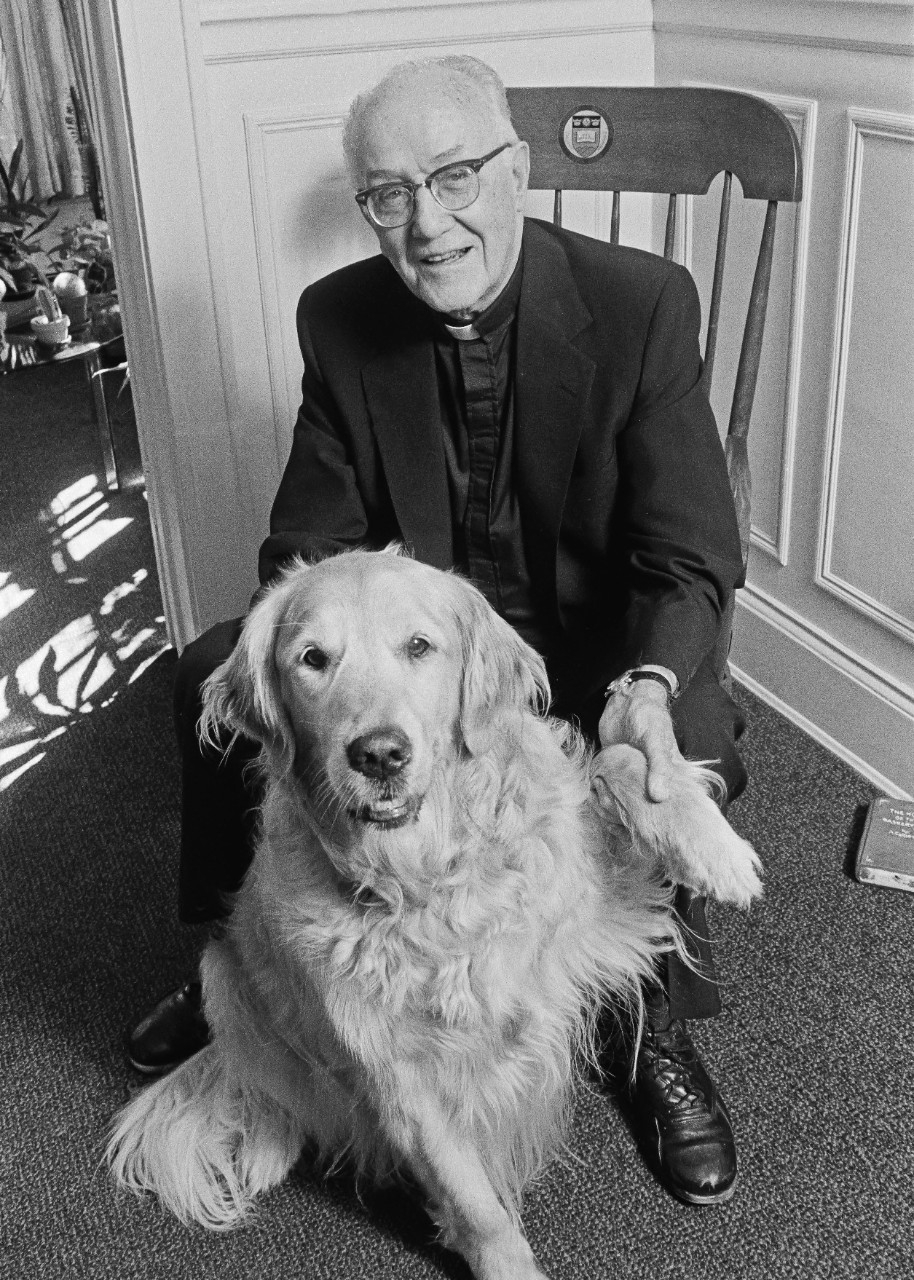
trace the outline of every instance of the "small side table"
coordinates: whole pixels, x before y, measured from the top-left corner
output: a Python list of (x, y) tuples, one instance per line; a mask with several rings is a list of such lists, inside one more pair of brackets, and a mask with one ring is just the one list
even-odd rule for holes
[(74, 359), (82, 359), (93, 400), (95, 417), (105, 473), (105, 481), (108, 490), (117, 491), (121, 487), (115, 445), (103, 384), (103, 377), (106, 372), (116, 372), (105, 368), (102, 364), (100, 354), (103, 345), (96, 341), (82, 343), (74, 343), (51, 357), (51, 363), (62, 363)]
[(101, 356), (103, 344), (97, 341), (76, 342), (47, 356), (34, 338), (8, 333), (7, 338), (11, 346), (18, 348), (19, 358), (8, 372), (14, 373), (48, 365), (78, 360), (82, 361), (93, 403), (95, 421), (104, 465), (106, 487), (112, 491), (120, 490), (120, 480), (113, 432), (108, 412), (102, 377), (109, 372), (123, 371), (124, 365), (110, 369), (103, 366)]

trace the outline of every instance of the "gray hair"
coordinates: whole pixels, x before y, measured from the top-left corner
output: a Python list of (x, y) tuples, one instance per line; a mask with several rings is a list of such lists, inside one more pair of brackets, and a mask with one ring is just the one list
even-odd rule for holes
[(344, 127), (343, 150), (352, 177), (357, 185), (361, 182), (360, 165), (366, 124), (372, 111), (387, 92), (409, 83), (437, 73), (446, 83), (453, 102), (462, 107), (477, 107), (481, 99), (491, 113), (492, 119), (505, 126), (505, 140), (517, 141), (517, 135), (512, 122), (504, 84), (496, 72), (482, 60), (469, 55), (448, 55), (438, 58), (431, 58), (405, 62), (395, 66), (372, 88), (358, 95), (351, 104)]

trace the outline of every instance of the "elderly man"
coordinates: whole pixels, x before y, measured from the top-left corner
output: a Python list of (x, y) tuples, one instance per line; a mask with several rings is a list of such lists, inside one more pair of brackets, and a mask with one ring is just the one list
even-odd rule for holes
[[(745, 785), (745, 772), (734, 744), (742, 724), (709, 663), (725, 606), (742, 575), (740, 548), (724, 461), (713, 417), (699, 382), (699, 300), (688, 272), (653, 255), (603, 244), (523, 217), (529, 150), (512, 128), (503, 87), (493, 71), (473, 58), (453, 57), (397, 67), (352, 106), (344, 141), (361, 211), (377, 235), (382, 255), (337, 271), (304, 291), (297, 325), (304, 359), (303, 400), (259, 565), (263, 583), (295, 552), (311, 556), (402, 539), (422, 561), (467, 573), (493, 605), (547, 660), (558, 714), (574, 718), (601, 743), (631, 741), (649, 757), (649, 797), (662, 800), (673, 754), (717, 760), (731, 799)], [(687, 1033), (684, 1018), (711, 1016), (720, 1010), (702, 902), (680, 890), (677, 906), (694, 941), (697, 972), (673, 958), (646, 997), (650, 1017), (636, 1059), (634, 1099), (668, 1188), (691, 1204), (718, 1203), (732, 1195), (738, 1170), (728, 1114)], [(194, 736), (201, 681), (231, 651), (238, 621), (213, 629), (184, 651), (175, 701), (185, 760), (180, 914), (187, 921), (213, 920), (249, 865), (253, 798), (240, 773), (250, 751), (238, 743), (224, 764), (199, 753)], [(193, 983), (158, 1004), (130, 1038), (131, 1059), (145, 1071), (163, 1070), (200, 1046), (207, 1034)]]

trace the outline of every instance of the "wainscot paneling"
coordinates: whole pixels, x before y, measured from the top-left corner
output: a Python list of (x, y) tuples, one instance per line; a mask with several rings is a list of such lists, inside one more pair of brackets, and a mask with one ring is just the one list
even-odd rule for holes
[[(782, 208), (760, 384), (750, 437), (754, 516), (748, 583), (738, 603), (732, 659), (739, 678), (889, 792), (914, 794), (914, 525), (910, 495), (914, 481), (914, 306), (914, 168), (910, 129), (914, 100), (914, 4), (838, 0), (775, 0), (763, 6), (748, 0), (655, 0), (655, 63), (657, 84), (704, 83), (756, 92), (784, 109), (801, 138), (806, 176), (804, 200), (793, 218)], [(696, 220), (684, 240), (697, 274), (709, 251), (710, 229)]]
[[(546, 0), (81, 0), (106, 143), (103, 160), (160, 572), (171, 633), (180, 646), (211, 622), (244, 609), (297, 404), (299, 369), (293, 311), (300, 288), (341, 263), (374, 250), (352, 201), (337, 144), (350, 98), (400, 59), (461, 50), (490, 60), (508, 83), (724, 84), (759, 93), (785, 109), (803, 140), (807, 195), (799, 211), (782, 210), (763, 369), (751, 446), (757, 486), (749, 581), (739, 609), (732, 657), (747, 683), (890, 790), (914, 792), (914, 646), (912, 642), (909, 359), (914, 288), (906, 188), (911, 180), (910, 120), (914, 114), (914, 3), (877, 0)], [(605, 236), (609, 204), (598, 196), (569, 201), (569, 224)], [(678, 247), (700, 276), (709, 233), (696, 208)], [(623, 213), (623, 240), (651, 244), (651, 205), (635, 203)], [(750, 225), (736, 222), (732, 266), (745, 254)], [(530, 211), (547, 213), (546, 197), (536, 195)]]
[(910, 260), (914, 236), (914, 116), (853, 109), (849, 113), (848, 159), (834, 364), (827, 439), (827, 465), (817, 583), (873, 621), (914, 642), (914, 358), (914, 299), (910, 276), (897, 266)]
[[(357, 211), (339, 149), (342, 121), (352, 97), (404, 58), (468, 51), (492, 63), (508, 83), (595, 82), (650, 84), (654, 72), (651, 0), (480, 0), (467, 4), (446, 0), (316, 0), (162, 0), (153, 7), (140, 0), (105, 0), (95, 8), (95, 53), (99, 77), (122, 85), (120, 140), (109, 167), (135, 202), (137, 289), (145, 298), (132, 327), (140, 430), (150, 478), (151, 509), (160, 534), (160, 564), (172, 632), (179, 646), (215, 620), (243, 610), (255, 585), (256, 548), (267, 531), (270, 504), (288, 451), (302, 373), (293, 320), (301, 288), (342, 264), (376, 251), (376, 244)], [(571, 208), (571, 224), (599, 234), (609, 214), (593, 196)], [(631, 238), (642, 236), (636, 216), (629, 214)]]

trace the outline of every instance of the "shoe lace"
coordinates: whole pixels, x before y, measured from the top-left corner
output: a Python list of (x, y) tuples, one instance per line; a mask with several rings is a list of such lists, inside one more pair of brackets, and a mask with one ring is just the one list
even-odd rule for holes
[(698, 1061), (696, 1050), (681, 1021), (673, 1020), (666, 1029), (645, 1028), (640, 1052), (642, 1068), (657, 1088), (667, 1106), (678, 1111), (684, 1111), (708, 1105), (707, 1093), (695, 1079), (694, 1070)]

